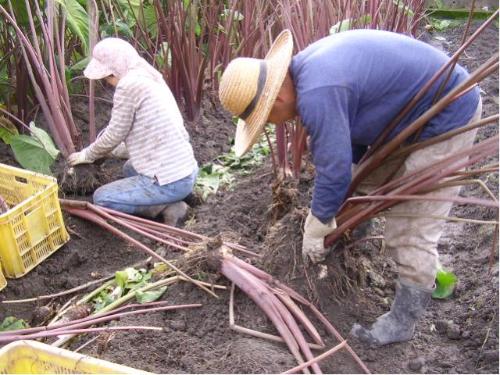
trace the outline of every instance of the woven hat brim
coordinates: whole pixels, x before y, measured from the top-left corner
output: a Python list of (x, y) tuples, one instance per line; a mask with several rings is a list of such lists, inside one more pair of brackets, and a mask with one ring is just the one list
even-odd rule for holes
[(254, 110), (245, 121), (241, 119), (238, 121), (235, 138), (235, 152), (236, 156), (242, 156), (252, 147), (261, 135), (277, 96), (280, 90), (288, 70), (291, 61), (293, 49), (293, 40), (290, 30), (284, 30), (275, 40), (264, 60), (266, 61), (267, 67), (267, 77), (265, 85), (260, 98)]
[(104, 78), (113, 74), (110, 68), (109, 68), (94, 58), (93, 57), (83, 72), (85, 77), (89, 79), (96, 80)]

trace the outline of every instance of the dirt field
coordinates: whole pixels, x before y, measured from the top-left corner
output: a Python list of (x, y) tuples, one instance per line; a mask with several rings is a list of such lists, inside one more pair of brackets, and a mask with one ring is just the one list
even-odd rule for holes
[[(369, 324), (388, 309), (394, 295), (395, 265), (384, 253), (381, 241), (362, 242), (354, 246), (339, 244), (327, 261), (328, 277), (318, 280), (318, 268), (304, 269), (300, 255), (301, 229), (310, 197), (313, 179), (311, 172), (305, 172), (299, 181), (297, 203), (274, 224), (270, 220), (272, 174), (270, 162), (257, 169), (251, 176), (241, 177), (232, 191), (220, 192), (205, 203), (194, 207), (194, 218), (187, 229), (207, 235), (229, 232), (250, 249), (263, 255), (263, 261), (255, 263), (315, 302), (343, 336), (347, 337), (353, 323)], [(433, 300), (412, 341), (375, 350), (366, 348), (352, 340), (348, 341), (373, 373), (498, 373), (498, 248), (490, 269), (489, 259), (493, 241), (494, 227), (460, 222), (449, 222), (439, 245), (442, 265), (455, 272), (460, 281), (452, 298), (444, 301)], [(189, 284), (178, 284), (169, 288), (163, 298), (173, 303), (202, 303), (203, 307), (199, 309), (160, 313), (121, 320), (122, 325), (135, 323), (165, 327), (165, 332), (117, 333), (103, 353), (97, 353), (97, 344), (91, 344), (82, 351), (87, 354), (148, 371), (167, 373), (278, 373), (294, 366), (296, 362), (285, 346), (230, 331), (228, 319), (228, 292), (222, 292), (217, 300)], [(8, 286), (0, 295), (2, 299), (25, 298), (65, 290), (92, 280), (91, 274), (106, 275), (146, 258), (142, 253), (97, 227), (84, 221), (65, 215), (66, 224), (73, 232), (71, 241), (28, 275), (18, 280), (9, 280)], [(229, 117), (212, 102), (206, 101), (201, 121), (186, 125), (192, 137), (197, 158), (201, 164), (228, 150), (234, 128)], [(242, 326), (270, 333), (275, 333), (267, 318), (242, 292), (236, 292), (236, 322)], [(461, 63), (472, 70), (498, 50), (498, 28), (490, 27), (466, 53)], [(498, 112), (498, 74), (482, 82), (483, 117)], [(323, 371), (331, 373), (356, 373), (361, 371), (346, 352), (340, 352), (321, 364)], [(437, 34), (425, 36), (425, 40), (448, 51), (455, 51), (462, 37), (462, 27)], [(456, 204), (451, 216), (488, 220), (497, 218), (496, 210)], [(0, 318), (10, 315), (31, 320), (34, 304), (18, 305), (0, 305)], [(498, 174), (492, 174), (484, 181), (498, 197)], [(120, 163), (107, 160), (103, 165), (113, 176), (118, 177)], [(0, 147), (0, 162), (16, 164), (3, 143)], [(374, 236), (382, 234), (383, 220), (376, 219), (368, 232)], [(497, 125), (480, 130), (480, 139), (498, 133)], [(462, 195), (486, 196), (477, 187), (463, 189)], [(101, 126), (105, 125), (109, 106), (103, 106), (99, 118)], [(85, 105), (76, 107), (82, 119), (85, 115)], [(216, 282), (227, 285), (227, 281), (220, 275)], [(336, 340), (328, 339), (327, 346), (335, 346)], [(326, 331), (320, 330), (322, 337), (328, 338)]]

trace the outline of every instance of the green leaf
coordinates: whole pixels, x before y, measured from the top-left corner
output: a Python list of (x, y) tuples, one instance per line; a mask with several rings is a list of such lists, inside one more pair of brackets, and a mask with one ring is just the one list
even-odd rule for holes
[[(26, 7), (26, 2), (24, 1), (11, 1), (12, 7), (13, 8), (16, 21), (19, 26), (25, 26), (29, 25), (29, 18), (28, 13)], [(4, 0), (0, 1), (0, 5), (4, 6), (5, 9), (8, 9), (9, 6), (8, 1)]]
[(116, 287), (114, 288), (108, 288), (99, 293), (96, 297), (92, 299), (92, 302), (94, 306), (94, 311), (98, 312), (99, 311), (116, 300), (116, 299), (120, 297), (118, 294), (123, 292), (123, 289), (120, 287)]
[(458, 20), (446, 19), (432, 18), (431, 16), (430, 21), (430, 23), (433, 29), (437, 30), (438, 31), (443, 31), (452, 28), (456, 27), (462, 23)]
[(78, 37), (84, 48), (87, 55), (89, 51), (89, 17), (85, 9), (81, 6), (77, 0), (56, 0), (57, 3), (61, 5), (65, 13), (69, 27), (74, 34)]
[(51, 138), (49, 134), (44, 130), (35, 126), (34, 122), (30, 122), (30, 130), (32, 133), (33, 137), (41, 143), (43, 147), (50, 155), (54, 160), (58, 157), (59, 151), (56, 147)]
[(0, 331), (7, 331), (21, 329), (28, 328), (29, 326), (23, 319), (19, 319), (15, 317), (11, 316), (4, 318), (3, 322), (0, 325)]
[(51, 174), (50, 167), (54, 163), (55, 159), (44, 149), (42, 144), (37, 140), (29, 136), (22, 134), (11, 137), (10, 144), (14, 154), (15, 158), (23, 168), (37, 172), (50, 175)]
[(71, 66), (70, 71), (75, 72), (79, 72), (84, 70), (90, 61), (90, 56), (87, 56), (74, 64), (74, 65)]
[(449, 297), (452, 295), (458, 279), (454, 273), (447, 271), (443, 268), (439, 268), (436, 277), (436, 287), (433, 293), (432, 292), (432, 297), (438, 299), (444, 299)]
[(166, 290), (168, 286), (165, 286), (154, 290), (142, 292), (143, 291), (137, 291), (136, 294), (136, 298), (137, 302), (142, 304), (152, 302), (160, 298)]
[(138, 21), (142, 26), (145, 29), (151, 34), (151, 37), (155, 38), (158, 34), (158, 21), (155, 7), (152, 5), (144, 5), (140, 10), (137, 15)]
[(332, 34), (344, 31), (350, 30), (354, 26), (358, 25), (362, 25), (370, 23), (372, 19), (370, 15), (364, 15), (357, 19), (350, 19), (352, 18), (342, 20), (337, 23), (330, 28), (329, 33)]
[(102, 29), (101, 33), (103, 38), (106, 37), (115, 37), (115, 28), (119, 36), (121, 36), (129, 38), (133, 38), (134, 36), (133, 32), (130, 26), (125, 22), (119, 19), (117, 19), (115, 23), (113, 25), (109, 24), (102, 27)]
[(137, 270), (131, 267), (129, 267), (121, 271), (117, 271), (115, 274), (115, 280), (117, 284), (118, 285), (124, 289), (126, 288), (129, 283), (137, 282), (141, 281), (143, 277), (141, 273)]

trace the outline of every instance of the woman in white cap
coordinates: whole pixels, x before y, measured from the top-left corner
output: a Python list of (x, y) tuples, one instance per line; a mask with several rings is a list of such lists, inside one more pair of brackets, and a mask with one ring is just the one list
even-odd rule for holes
[(124, 178), (103, 186), (95, 191), (93, 198), (95, 204), (131, 214), (154, 218), (161, 215), (167, 224), (174, 225), (185, 216), (188, 206), (182, 200), (192, 192), (196, 179), (198, 168), (184, 123), (175, 99), (160, 73), (144, 60), (128, 42), (118, 38), (106, 38), (95, 45), (91, 60), (83, 74), (90, 79), (105, 79), (107, 83), (116, 87), (113, 99), (113, 105), (110, 122), (94, 143), (79, 152), (71, 154), (68, 158), (68, 163), (73, 166), (84, 163), (91, 163), (113, 152), (117, 153), (117, 148), (125, 146), (129, 157), (123, 168)]
[[(222, 105), (234, 115), (241, 117), (236, 129), (235, 147), (237, 155), (243, 155), (259, 137), (266, 122), (280, 124), (299, 115), (309, 136), (311, 153), (316, 172), (311, 208), (305, 222), (302, 251), (305, 259), (310, 258), (314, 262), (321, 262), (329, 252), (324, 246), (324, 237), (336, 228), (335, 216), (345, 197), (351, 182), (351, 169), (386, 126), (430, 79), (449, 59), (445, 54), (424, 43), (403, 35), (379, 30), (355, 30), (338, 33), (315, 42), (292, 58), (293, 43), (290, 31), (285, 30), (278, 36), (265, 59), (237, 58), (230, 63), (221, 78), (219, 94)], [(437, 243), (443, 231), (444, 221), (431, 220), (429, 216), (448, 216), (452, 202), (418, 202), (402, 203), (392, 208), (392, 212), (411, 214), (412, 218), (386, 217), (385, 241), (398, 266), (399, 278), (394, 301), (389, 312), (379, 317), (369, 330), (355, 323), (351, 334), (373, 347), (409, 340), (413, 337), (416, 321), (422, 316), (431, 297), (438, 265)], [(382, 182), (394, 172), (405, 175), (431, 164), (473, 144), (476, 131), (470, 131), (412, 153), (393, 170), (387, 162), (370, 176), (370, 180)], [(430, 138), (477, 120), (481, 117), (481, 103), (478, 86), (456, 100), (428, 123), (421, 133), (419, 140)], [(445, 74), (403, 119), (390, 135), (389, 140), (410, 124), (431, 106)], [(444, 90), (443, 96), (469, 76), (461, 66), (456, 65)], [(457, 196), (460, 187), (451, 187), (440, 190), (441, 195)]]

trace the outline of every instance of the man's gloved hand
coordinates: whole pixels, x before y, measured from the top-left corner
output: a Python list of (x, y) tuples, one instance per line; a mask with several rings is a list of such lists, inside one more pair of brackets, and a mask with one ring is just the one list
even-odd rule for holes
[(304, 232), (302, 250), (304, 261), (309, 257), (313, 263), (317, 263), (323, 261), (328, 252), (328, 250), (324, 248), (324, 237), (332, 232), (336, 227), (336, 223), (335, 218), (332, 218), (328, 224), (324, 224), (309, 211), (309, 213), (306, 219), (304, 227)]
[(87, 157), (85, 149), (81, 150), (83, 151), (76, 152), (69, 155), (67, 161), (70, 166), (74, 166), (80, 164), (89, 164), (94, 162), (94, 160), (92, 160)]

